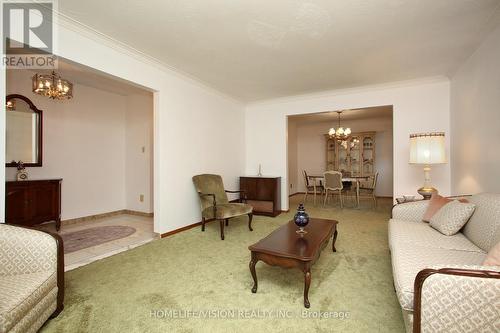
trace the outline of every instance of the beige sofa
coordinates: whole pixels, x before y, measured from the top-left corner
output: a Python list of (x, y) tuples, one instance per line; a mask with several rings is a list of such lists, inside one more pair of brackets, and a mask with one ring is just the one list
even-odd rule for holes
[(0, 223), (0, 333), (11, 332), (37, 332), (48, 318), (57, 315), (63, 308), (64, 286), (64, 266), (62, 241), (59, 236), (27, 228), (13, 226)]
[(489, 250), (500, 241), (500, 194), (491, 194), (483, 193), (466, 198), (477, 206), (472, 217), (460, 232), (452, 236), (445, 236), (421, 220), (429, 201), (419, 201), (396, 205), (393, 209), (392, 218), (389, 222), (389, 245), (391, 252), (394, 283), (398, 299), (402, 309), (407, 332), (500, 332), (500, 266), (481, 266)]

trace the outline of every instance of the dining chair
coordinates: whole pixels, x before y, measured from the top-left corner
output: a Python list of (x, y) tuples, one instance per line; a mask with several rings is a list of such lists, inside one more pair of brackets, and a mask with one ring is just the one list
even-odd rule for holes
[(319, 192), (321, 195), (324, 191), (324, 187), (321, 181), (320, 180), (319, 185), (316, 185), (316, 180), (314, 180), (314, 184), (311, 184), (309, 180), (310, 180), (306, 170), (303, 170), (303, 174), (305, 187), (304, 204), (307, 200), (308, 193), (309, 194), (313, 194), (314, 198), (313, 200), (314, 206), (316, 203), (316, 196)]
[(325, 206), (330, 191), (332, 195), (336, 192), (339, 194), (340, 207), (343, 208), (343, 199), (342, 195), (343, 189), (342, 177), (342, 173), (338, 171), (328, 171), (324, 173), (324, 186), (325, 196), (323, 206)]
[(368, 198), (372, 199), (374, 204), (374, 208), (378, 207), (377, 206), (377, 199), (375, 195), (375, 192), (378, 180), (379, 173), (377, 171), (374, 175), (369, 178), (369, 182), (362, 184), (359, 189), (360, 191), (360, 199), (364, 198)]

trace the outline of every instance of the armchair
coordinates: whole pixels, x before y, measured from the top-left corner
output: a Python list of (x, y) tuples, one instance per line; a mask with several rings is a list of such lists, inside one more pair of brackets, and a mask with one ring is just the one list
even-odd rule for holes
[[(227, 227), (230, 218), (247, 215), (249, 219), (248, 224), (249, 231), (253, 231), (251, 224), (253, 216), (253, 207), (245, 203), (245, 196), (244, 191), (232, 191), (224, 190), (222, 176), (210, 174), (201, 174), (193, 177), (193, 182), (200, 200), (202, 219), (202, 231), (205, 231), (205, 222), (213, 220), (219, 220), (220, 228), (220, 236), (223, 241), (224, 239), (224, 223)], [(230, 203), (227, 196), (227, 193), (240, 193), (239, 203)]]

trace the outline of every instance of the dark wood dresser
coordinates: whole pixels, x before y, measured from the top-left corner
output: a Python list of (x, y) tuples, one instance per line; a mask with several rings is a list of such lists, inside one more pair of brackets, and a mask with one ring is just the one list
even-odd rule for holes
[(260, 177), (257, 176), (253, 177), (240, 177), (240, 190), (245, 191), (248, 204), (254, 207), (253, 213), (257, 215), (278, 216), (281, 212), (281, 177), (266, 177), (264, 176)]
[(60, 230), (61, 208), (61, 185), (62, 179), (47, 179), (43, 180), (9, 181), (6, 182), (6, 223), (30, 226), (50, 221), (55, 221), (57, 230)]

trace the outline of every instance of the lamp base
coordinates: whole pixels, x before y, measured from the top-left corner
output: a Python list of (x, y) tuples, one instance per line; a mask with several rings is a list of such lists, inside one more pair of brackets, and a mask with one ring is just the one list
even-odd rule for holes
[(431, 197), (433, 193), (438, 193), (437, 189), (436, 189), (432, 187), (422, 187), (417, 190), (417, 191), (419, 194), (423, 196), (424, 200), (429, 200)]

